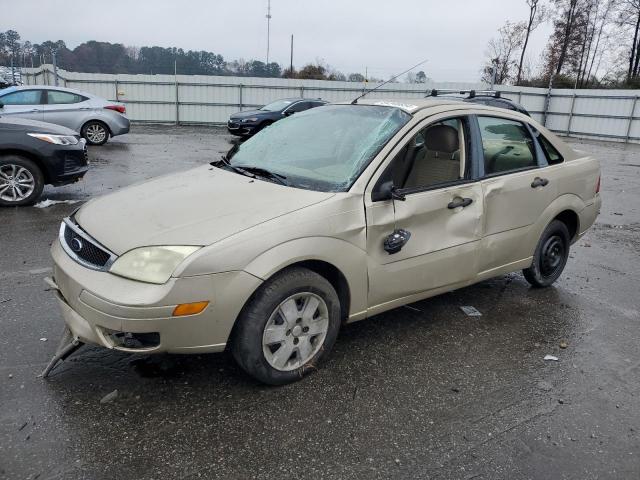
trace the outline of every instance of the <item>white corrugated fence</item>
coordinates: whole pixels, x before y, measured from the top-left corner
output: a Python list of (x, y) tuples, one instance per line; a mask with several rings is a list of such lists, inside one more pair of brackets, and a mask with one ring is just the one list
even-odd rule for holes
[[(89, 92), (127, 105), (127, 114), (132, 121), (195, 124), (225, 124), (231, 114), (239, 110), (252, 109), (283, 97), (321, 98), (332, 102), (350, 100), (367, 89), (373, 88), (376, 84), (314, 80), (220, 76), (100, 74), (69, 72), (58, 69), (58, 85)], [(590, 90), (548, 89), (499, 85), (495, 88), (504, 96), (522, 104), (538, 120), (554, 131), (562, 135), (634, 142), (640, 142), (640, 90)], [(423, 84), (390, 83), (370, 94), (370, 98), (422, 98), (433, 89), (487, 89), (486, 85), (479, 83), (447, 82), (431, 82)], [(55, 84), (52, 66), (47, 65), (39, 69), (22, 69), (22, 78), (25, 84)]]

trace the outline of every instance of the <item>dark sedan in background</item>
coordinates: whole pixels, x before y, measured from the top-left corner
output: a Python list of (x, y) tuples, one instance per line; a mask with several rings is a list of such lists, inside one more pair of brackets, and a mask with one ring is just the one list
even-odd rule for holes
[(232, 134), (240, 136), (251, 136), (272, 123), (292, 114), (327, 104), (328, 103), (320, 99), (288, 98), (275, 101), (264, 106), (257, 110), (243, 111), (231, 115), (227, 125), (228, 131)]
[(65, 127), (43, 122), (18, 118), (0, 117), (0, 206), (19, 206), (30, 205), (36, 202), (40, 196), (45, 184), (57, 186), (73, 183), (83, 177), (88, 169), (88, 158), (85, 140), (76, 132)]

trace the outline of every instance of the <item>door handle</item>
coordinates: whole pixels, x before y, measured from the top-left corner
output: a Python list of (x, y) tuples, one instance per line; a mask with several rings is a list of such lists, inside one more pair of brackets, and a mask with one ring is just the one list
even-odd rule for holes
[(40, 111), (39, 109), (33, 109), (28, 112), (29, 113), (36, 113)]
[(78, 110), (87, 111), (92, 109), (89, 107), (83, 107)]
[(473, 203), (473, 200), (470, 198), (466, 198), (456, 197), (454, 200), (449, 203), (447, 207), (450, 209), (455, 209), (459, 207), (466, 207)]
[(533, 188), (542, 187), (546, 186), (549, 182), (549, 180), (544, 178), (536, 177), (531, 184), (532, 189)]

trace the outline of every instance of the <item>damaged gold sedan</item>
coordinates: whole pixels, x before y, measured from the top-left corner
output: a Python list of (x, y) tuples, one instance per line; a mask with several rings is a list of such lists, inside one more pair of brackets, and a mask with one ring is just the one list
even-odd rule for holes
[(85, 342), (127, 352), (204, 353), (230, 349), (240, 366), (256, 379), (269, 384), (283, 384), (302, 378), (328, 356), (342, 324), (520, 269), (533, 287), (548, 287), (560, 276), (569, 256), (569, 247), (593, 224), (600, 209), (598, 160), (573, 150), (537, 122), (516, 112), (440, 98), (397, 102), (372, 100), (325, 106), (303, 112), (272, 125), (210, 165), (157, 178), (90, 201), (61, 224), (59, 237), (53, 244), (54, 276), (47, 281), (55, 290), (68, 330), (68, 338), (45, 373)]

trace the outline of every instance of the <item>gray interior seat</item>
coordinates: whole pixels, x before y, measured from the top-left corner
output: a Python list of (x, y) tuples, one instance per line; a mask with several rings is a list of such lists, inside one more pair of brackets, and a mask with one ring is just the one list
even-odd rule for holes
[(424, 154), (415, 160), (412, 165), (405, 186), (407, 188), (426, 186), (458, 180), (460, 176), (459, 138), (457, 129), (447, 125), (436, 125), (429, 128), (424, 135), (424, 141), (425, 145)]

